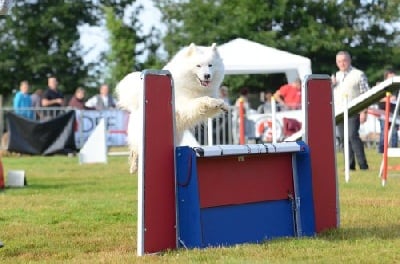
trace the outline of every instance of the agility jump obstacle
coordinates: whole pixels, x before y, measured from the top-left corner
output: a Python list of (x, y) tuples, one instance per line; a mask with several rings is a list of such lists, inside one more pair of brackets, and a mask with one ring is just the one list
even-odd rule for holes
[(168, 71), (143, 71), (143, 85), (142, 112), (143, 116), (143, 145), (140, 149), (138, 180), (138, 226), (137, 255), (142, 255), (182, 247), (189, 248), (215, 246), (227, 246), (240, 243), (255, 243), (280, 237), (312, 236), (321, 231), (339, 227), (339, 216), (334, 135), (334, 120), (330, 77), (326, 75), (309, 75), (303, 87), (303, 104), (305, 108), (305, 141), (270, 144), (228, 145), (193, 147), (175, 147), (174, 136), (174, 104), (173, 81)]

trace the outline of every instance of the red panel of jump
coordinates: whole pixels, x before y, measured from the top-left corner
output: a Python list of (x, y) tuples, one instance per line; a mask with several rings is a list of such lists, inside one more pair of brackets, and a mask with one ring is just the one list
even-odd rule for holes
[(174, 141), (174, 127), (173, 96), (171, 79), (170, 75), (144, 74), (144, 99), (145, 103), (144, 110), (144, 188), (144, 253), (152, 253), (176, 248), (176, 216), (174, 154), (175, 150)]
[(197, 159), (198, 176), (200, 199), (200, 207), (202, 208), (236, 204), (240, 204), (263, 201), (288, 199), (288, 193), (293, 194), (293, 178), (292, 153), (278, 153), (276, 154), (247, 155), (239, 156), (235, 155), (231, 156), (211, 157)]
[(326, 78), (311, 75), (306, 81), (307, 89), (307, 93), (306, 103), (308, 119), (307, 124), (307, 137), (306, 141), (309, 146), (312, 163), (312, 169), (313, 189), (316, 223), (316, 231), (319, 232), (327, 229), (336, 228), (338, 224), (337, 185), (335, 146), (334, 120), (332, 107), (333, 103), (331, 83), (328, 75)]

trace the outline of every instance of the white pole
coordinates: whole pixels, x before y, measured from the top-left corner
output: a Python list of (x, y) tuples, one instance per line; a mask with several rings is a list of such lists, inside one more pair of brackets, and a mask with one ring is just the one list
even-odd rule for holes
[(273, 96), (271, 99), (271, 115), (272, 121), (271, 119), (272, 127), (272, 143), (276, 143), (277, 142), (276, 125), (276, 102)]
[(208, 145), (211, 146), (213, 145), (213, 131), (212, 118), (208, 118), (207, 122), (208, 126), (207, 133), (208, 131)]
[(350, 178), (349, 163), (349, 137), (348, 118), (348, 97), (346, 93), (344, 96), (344, 137), (343, 141), (344, 153), (345, 179), (346, 183), (349, 182)]

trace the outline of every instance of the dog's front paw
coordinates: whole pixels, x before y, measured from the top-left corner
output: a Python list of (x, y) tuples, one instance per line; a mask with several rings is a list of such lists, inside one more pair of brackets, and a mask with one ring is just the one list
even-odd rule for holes
[(202, 112), (206, 115), (210, 117), (211, 117), (219, 113), (228, 111), (229, 110), (229, 106), (225, 104), (225, 103), (222, 99), (218, 99), (209, 97), (205, 97), (203, 101), (202, 108)]
[(212, 103), (214, 108), (217, 110), (227, 112), (229, 110), (229, 106), (221, 99), (218, 99), (210, 98), (213, 99), (213, 103)]

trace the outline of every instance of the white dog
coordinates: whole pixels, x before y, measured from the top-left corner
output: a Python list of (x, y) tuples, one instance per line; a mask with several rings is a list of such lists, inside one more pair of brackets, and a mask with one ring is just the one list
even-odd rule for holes
[[(175, 95), (176, 142), (181, 142), (184, 132), (199, 123), (222, 112), (229, 109), (222, 99), (216, 99), (218, 90), (224, 78), (224, 66), (219, 54), (215, 43), (210, 47), (200, 47), (192, 43), (190, 46), (186, 47), (177, 53), (173, 58), (164, 68), (170, 72), (173, 79)], [(140, 138), (140, 129), (142, 129), (141, 113), (139, 113), (139, 100), (143, 87), (143, 83), (141, 79), (141, 72), (133, 72), (124, 77), (119, 83), (116, 88), (119, 106), (131, 112), (128, 128), (128, 139), (131, 152), (131, 164), (130, 169), (131, 173), (137, 171), (138, 149)]]

